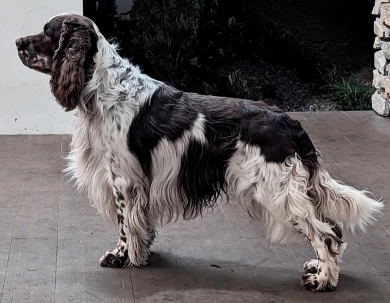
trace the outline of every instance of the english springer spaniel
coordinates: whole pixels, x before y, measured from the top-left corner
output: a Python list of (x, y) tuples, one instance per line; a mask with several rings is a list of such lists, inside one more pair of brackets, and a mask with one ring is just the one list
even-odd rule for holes
[(313, 247), (317, 258), (305, 263), (302, 285), (313, 291), (333, 289), (338, 285), (340, 258), (347, 244), (342, 239), (342, 227), (363, 229), (368, 224), (373, 223), (383, 207), (383, 201), (369, 198), (366, 191), (361, 191), (331, 178), (321, 162), (319, 154), (302, 125), (277, 108), (255, 101), (203, 95), (180, 91), (141, 72), (139, 68), (120, 56), (115, 45), (109, 44), (91, 19), (74, 14), (61, 14), (52, 18), (45, 24), (41, 33), (16, 39), (16, 44), (19, 56), (24, 65), (37, 71), (51, 76), (50, 87), (57, 101), (66, 111), (77, 110), (75, 126), (67, 170), (75, 180), (78, 189), (84, 190), (101, 215), (118, 226), (119, 240), (116, 248), (105, 253), (99, 261), (102, 267), (138, 267), (146, 264), (158, 226), (181, 218), (188, 220), (199, 216), (205, 208), (215, 207), (217, 202), (231, 192), (237, 196), (251, 216), (260, 220), (266, 225), (271, 241), (279, 243), (291, 240), (301, 233)]

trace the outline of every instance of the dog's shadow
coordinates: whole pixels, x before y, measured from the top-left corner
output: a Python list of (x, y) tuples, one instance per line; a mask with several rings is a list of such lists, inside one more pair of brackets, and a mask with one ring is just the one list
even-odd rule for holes
[[(248, 265), (236, 264), (212, 260), (208, 266), (179, 266), (177, 260), (169, 253), (153, 253), (150, 257), (148, 267), (129, 269), (102, 269), (99, 274), (102, 278), (98, 284), (99, 291), (114, 298), (118, 296), (117, 285), (132, 290), (137, 300), (144, 298), (163, 298), (175, 301), (185, 296), (189, 292), (195, 295), (203, 294), (212, 295), (237, 293), (241, 295), (256, 294), (260, 296), (262, 292), (276, 293), (280, 296), (298, 295), (301, 299), (305, 298), (310, 299), (315, 294), (305, 290), (300, 286), (300, 273), (297, 269), (275, 268), (265, 266), (255, 271)], [(341, 280), (341, 286), (337, 291), (321, 294), (323, 299), (339, 296), (341, 291), (344, 295), (352, 292), (354, 296), (361, 292), (368, 293), (373, 288), (364, 281), (342, 273)], [(179, 261), (188, 264), (199, 264), (199, 260), (185, 256)], [(122, 274), (129, 273), (129, 275)]]

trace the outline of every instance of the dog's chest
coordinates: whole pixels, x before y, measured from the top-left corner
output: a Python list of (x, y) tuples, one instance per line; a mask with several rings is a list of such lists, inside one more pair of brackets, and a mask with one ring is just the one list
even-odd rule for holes
[(128, 168), (134, 165), (134, 160), (128, 148), (127, 143), (127, 132), (116, 126), (109, 123), (103, 125), (101, 132), (102, 140), (102, 150), (103, 154), (102, 157), (105, 161), (108, 172), (111, 174), (111, 177), (119, 176), (127, 178), (130, 178), (129, 172)]
[(79, 126), (73, 137), (73, 146), (72, 150), (74, 167), (80, 180), (83, 180), (85, 187), (89, 188), (91, 183), (104, 185), (106, 183), (113, 185), (114, 180), (120, 178), (128, 184), (134, 179), (138, 179), (134, 176), (140, 170), (138, 161), (130, 152), (127, 145), (127, 134), (129, 127), (129, 122), (124, 119), (121, 121), (118, 114), (112, 118), (107, 117), (103, 120), (92, 120), (85, 116), (78, 117), (77, 123)]

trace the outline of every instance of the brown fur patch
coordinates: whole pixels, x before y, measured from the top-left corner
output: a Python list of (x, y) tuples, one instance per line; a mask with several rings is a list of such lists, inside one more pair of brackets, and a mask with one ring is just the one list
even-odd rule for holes
[(87, 54), (91, 47), (91, 30), (89, 26), (83, 24), (76, 18), (71, 17), (64, 20), (61, 38), (60, 37), (59, 47), (54, 56), (54, 61), (52, 71), (52, 77), (50, 83), (53, 95), (54, 95), (57, 101), (66, 111), (70, 111), (76, 108), (79, 103), (81, 95), (85, 85), (86, 79), (86, 72), (84, 64)]

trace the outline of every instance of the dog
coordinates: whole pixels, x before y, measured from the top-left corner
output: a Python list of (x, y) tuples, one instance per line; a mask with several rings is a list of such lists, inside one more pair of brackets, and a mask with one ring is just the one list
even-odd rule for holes
[(262, 102), (184, 92), (142, 73), (138, 67), (119, 55), (117, 46), (108, 42), (91, 19), (75, 14), (67, 13), (52, 17), (44, 26), (41, 33), (16, 39), (16, 45), (19, 57), (24, 65), (41, 73), (49, 75), (52, 94), (65, 111), (76, 110), (75, 129), (70, 146), (69, 163), (66, 170), (78, 189), (85, 192), (92, 203), (103, 217), (118, 226), (119, 240), (116, 248), (105, 253), (99, 261), (101, 266), (117, 268), (146, 265), (157, 227), (180, 219), (189, 220), (202, 214), (202, 210), (215, 207), (220, 199), (235, 194), (251, 216), (264, 222), (268, 236), (273, 243), (285, 243), (303, 235), (315, 250), (316, 258), (305, 263), (301, 284), (310, 290), (317, 291), (335, 289), (338, 283), (341, 256), (347, 244), (342, 238), (343, 228), (364, 230), (368, 224), (373, 224), (383, 207), (383, 201), (369, 198), (367, 191), (359, 190), (332, 178), (322, 164), (321, 156), (301, 124), (279, 109)]

